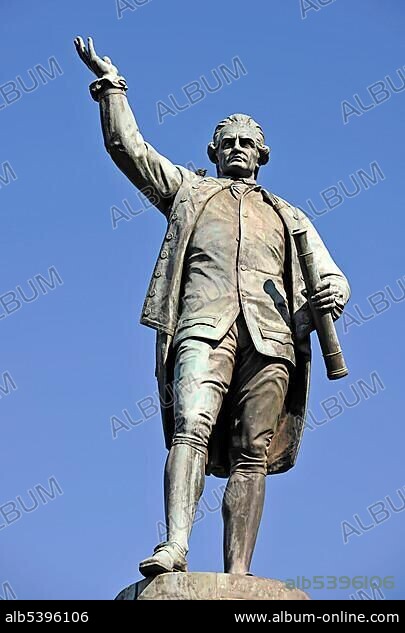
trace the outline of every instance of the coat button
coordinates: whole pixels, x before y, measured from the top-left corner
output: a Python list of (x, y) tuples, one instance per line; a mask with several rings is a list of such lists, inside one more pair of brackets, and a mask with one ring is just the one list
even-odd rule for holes
[(144, 316), (146, 316), (150, 315), (151, 311), (149, 308), (146, 308), (144, 311)]
[(169, 232), (166, 236), (166, 240), (171, 240), (173, 237), (173, 233)]
[(179, 216), (175, 213), (174, 213), (171, 218), (171, 220), (176, 220), (178, 217)]
[(154, 274), (154, 277), (158, 278), (160, 277), (162, 273), (160, 271), (156, 271)]
[(160, 256), (162, 259), (166, 259), (168, 256), (168, 254), (166, 250), (163, 250), (160, 255)]
[(243, 264), (240, 266), (240, 267), (242, 271), (246, 271), (247, 270), (247, 266)]
[(154, 290), (152, 290), (149, 292), (149, 296), (152, 297), (156, 295), (156, 290), (152, 289)]

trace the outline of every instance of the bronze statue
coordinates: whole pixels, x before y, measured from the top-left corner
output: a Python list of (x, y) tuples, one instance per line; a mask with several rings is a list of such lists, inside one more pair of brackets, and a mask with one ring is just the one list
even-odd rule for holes
[[(98, 79), (90, 85), (91, 96), (99, 102), (105, 146), (116, 164), (138, 189), (142, 190), (167, 219), (168, 226), (142, 310), (141, 323), (157, 330), (156, 376), (163, 401), (167, 385), (175, 384), (176, 397), (172, 406), (161, 406), (168, 457), (165, 469), (165, 502), (167, 540), (156, 547), (153, 554), (139, 564), (142, 575), (150, 576), (165, 572), (187, 570), (186, 556), (195, 510), (203, 490), (205, 473), (229, 478), (223, 501), (225, 573), (248, 574), (263, 508), (266, 475), (288, 471), (295, 463), (303, 431), (308, 394), (310, 366), (310, 332), (315, 328), (311, 309), (338, 319), (350, 295), (348, 282), (331, 257), (317, 232), (303, 212), (257, 184), (258, 169), (270, 160), (261, 127), (247, 115), (233, 114), (217, 124), (207, 152), (218, 173), (214, 178), (174, 165), (143, 139), (126, 98), (126, 83), (108, 57), (99, 58), (89, 37), (87, 47), (79, 36), (75, 41), (77, 53)], [(308, 302), (292, 231), (305, 230), (320, 280)], [(193, 389), (182, 389), (192, 375)]]

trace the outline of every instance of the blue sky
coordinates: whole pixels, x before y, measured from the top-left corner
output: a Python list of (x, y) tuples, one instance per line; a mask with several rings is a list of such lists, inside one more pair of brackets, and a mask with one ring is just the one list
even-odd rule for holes
[[(7, 582), (18, 598), (110, 598), (139, 577), (138, 564), (160, 539), (159, 526), (163, 519), (162, 474), (166, 454), (157, 406), (154, 372), (154, 332), (138, 324), (142, 302), (165, 227), (164, 218), (152, 208), (112, 224), (112, 207), (142, 209), (134, 188), (116, 168), (103, 148), (98, 111), (87, 90), (92, 77), (74, 52), (73, 37), (93, 35), (98, 52), (111, 57), (129, 83), (128, 96), (145, 138), (175, 162), (214, 170), (205, 153), (216, 122), (232, 112), (247, 112), (261, 123), (272, 148), (271, 162), (259, 174), (260, 184), (307, 210), (316, 208), (315, 225), (352, 285), (352, 299), (338, 328), (350, 376), (338, 382), (328, 382), (316, 340), (310, 400), (311, 417), (296, 467), (286, 474), (268, 478), (266, 505), (252, 568), (256, 575), (284, 579), (320, 576), (335, 589), (309, 590), (314, 599), (346, 599), (356, 590), (327, 576), (394, 577), (394, 589), (382, 589), (385, 598), (405, 598), (404, 554), (405, 482), (403, 463), (405, 393), (403, 383), (405, 286), (403, 252), (404, 84), (405, 80), (404, 5), (400, 0), (336, 0), (331, 3), (265, 0), (250, 5), (234, 0), (201, 3), (151, 1), (118, 16), (116, 0), (1, 2), (0, 148), (1, 304), (0, 408), (1, 412), (0, 595)], [(222, 570), (222, 526), (217, 500), (225, 481), (210, 477), (191, 541), (189, 561), (191, 571)], [(213, 69), (244, 67), (219, 89), (209, 94), (201, 77), (215, 85)], [(170, 103), (170, 94), (183, 109), (159, 120), (157, 102)], [(112, 433), (111, 417), (125, 420), (123, 410), (140, 425)], [(196, 104), (188, 94), (200, 88), (204, 94)]]

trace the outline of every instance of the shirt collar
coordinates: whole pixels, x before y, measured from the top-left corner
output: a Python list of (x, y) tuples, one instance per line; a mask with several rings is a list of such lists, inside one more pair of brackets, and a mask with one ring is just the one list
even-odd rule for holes
[(257, 185), (257, 184), (254, 178), (249, 178), (251, 179), (245, 178), (239, 178), (226, 177), (222, 177), (217, 179), (220, 180), (230, 184), (233, 182), (242, 182), (249, 185)]
[(229, 188), (234, 183), (242, 183), (249, 186), (251, 190), (252, 189), (259, 191), (263, 189), (254, 179), (240, 178), (229, 178), (223, 177), (221, 178), (217, 178), (223, 188)]

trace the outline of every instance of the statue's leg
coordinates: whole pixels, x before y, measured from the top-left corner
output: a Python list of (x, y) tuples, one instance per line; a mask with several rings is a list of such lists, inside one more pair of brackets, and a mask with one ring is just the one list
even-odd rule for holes
[(165, 507), (167, 534), (167, 540), (178, 544), (187, 554), (189, 536), (191, 532), (196, 509), (204, 487), (206, 453), (184, 443), (178, 443), (171, 447), (166, 463), (164, 479)]
[(224, 570), (228, 573), (248, 574), (258, 532), (263, 509), (265, 493), (265, 477), (267, 473), (267, 455), (269, 446), (283, 408), (289, 380), (289, 366), (281, 360), (265, 356), (257, 353), (249, 336), (241, 336), (240, 341), (238, 359), (235, 369), (232, 414), (233, 424), (230, 451), (231, 471), (223, 501), (224, 537)]
[(234, 364), (236, 343), (235, 331), (231, 328), (226, 336), (219, 342), (198, 338), (185, 338), (177, 346), (175, 364), (175, 400), (174, 404), (175, 426), (172, 445), (166, 462), (164, 482), (167, 541), (156, 548), (154, 555), (140, 564), (140, 571), (146, 576), (173, 570), (186, 571), (186, 556), (188, 549), (188, 544), (197, 505), (203, 491), (208, 442), (222, 404), (224, 394), (228, 389), (232, 376)]
[(265, 494), (265, 475), (261, 473), (248, 473), (235, 471), (231, 474), (224, 494), (222, 510), (224, 523), (224, 573), (248, 574), (262, 514)]

